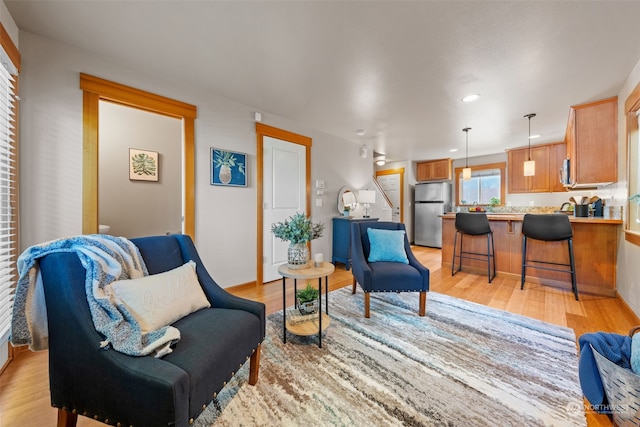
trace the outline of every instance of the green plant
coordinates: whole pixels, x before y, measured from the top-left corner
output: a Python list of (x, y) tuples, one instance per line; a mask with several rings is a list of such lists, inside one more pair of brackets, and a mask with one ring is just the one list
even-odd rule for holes
[(136, 175), (145, 175), (156, 176), (156, 162), (154, 158), (145, 153), (139, 153), (132, 156), (131, 160), (133, 171)]
[(319, 290), (313, 287), (310, 282), (308, 282), (306, 288), (298, 291), (296, 295), (299, 303), (302, 304), (313, 301), (319, 298)]
[(232, 152), (226, 151), (215, 151), (214, 162), (215, 166), (219, 167), (226, 166), (230, 168), (237, 166), (239, 172), (244, 175), (245, 173), (245, 167), (243, 163), (238, 161), (236, 157)]
[(490, 202), (490, 206), (496, 206), (500, 204), (500, 199), (496, 197), (491, 197)]
[(320, 223), (314, 223), (302, 213), (296, 213), (287, 220), (272, 224), (271, 231), (277, 239), (288, 241), (293, 244), (302, 243), (306, 243), (317, 238), (321, 237), (324, 229), (324, 224)]

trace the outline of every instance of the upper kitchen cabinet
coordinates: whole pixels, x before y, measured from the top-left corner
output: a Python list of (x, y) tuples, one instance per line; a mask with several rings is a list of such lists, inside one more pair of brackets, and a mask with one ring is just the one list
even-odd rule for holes
[(591, 188), (606, 185), (617, 181), (617, 157), (618, 153), (617, 144), (617, 96), (599, 101), (571, 107), (566, 133), (567, 153), (569, 160), (569, 188)]
[(563, 161), (566, 156), (566, 145), (563, 141), (558, 143), (537, 145), (531, 147), (530, 152), (531, 160), (535, 161), (535, 176), (524, 176), (524, 162), (529, 160), (529, 147), (507, 150), (508, 159), (507, 180), (509, 193), (525, 193), (566, 191), (560, 182), (560, 171)]
[(416, 179), (418, 182), (423, 181), (446, 180), (452, 180), (452, 165), (453, 161), (450, 157), (446, 159), (418, 162), (416, 164)]

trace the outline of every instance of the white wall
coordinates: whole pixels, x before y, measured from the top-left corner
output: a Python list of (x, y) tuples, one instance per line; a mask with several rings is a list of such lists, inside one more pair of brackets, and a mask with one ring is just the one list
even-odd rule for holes
[[(122, 66), (106, 58), (26, 32), (20, 31), (23, 71), (21, 78), (21, 229), (21, 249), (48, 240), (80, 234), (82, 222), (82, 93), (79, 87), (79, 72), (86, 73), (195, 105), (199, 110), (195, 123), (195, 174), (195, 214), (196, 244), (206, 266), (216, 281), (224, 287), (255, 281), (256, 274), (256, 141), (253, 109), (179, 82), (170, 82)], [(325, 222), (326, 235), (312, 243), (312, 253), (321, 252), (329, 259), (331, 252), (331, 218), (337, 214), (337, 193), (344, 184), (357, 189), (366, 186), (374, 172), (372, 158), (360, 158), (358, 145), (273, 115), (263, 111), (263, 123), (313, 138), (311, 174), (313, 180), (324, 179), (326, 184), (322, 207), (315, 207), (315, 195), (312, 199), (312, 220)], [(247, 153), (249, 184), (247, 188), (210, 186), (209, 153), (210, 147), (226, 148)]]

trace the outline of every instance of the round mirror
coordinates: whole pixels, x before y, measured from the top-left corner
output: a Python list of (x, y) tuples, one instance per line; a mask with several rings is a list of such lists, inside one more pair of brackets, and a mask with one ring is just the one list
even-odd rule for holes
[(357, 204), (357, 200), (355, 192), (350, 189), (351, 188), (345, 186), (339, 191), (338, 200), (338, 211), (340, 215), (344, 215), (345, 207), (348, 206), (353, 210)]

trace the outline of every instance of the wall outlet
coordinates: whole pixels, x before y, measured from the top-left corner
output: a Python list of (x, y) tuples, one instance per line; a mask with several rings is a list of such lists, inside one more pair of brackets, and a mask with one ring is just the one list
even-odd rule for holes
[(316, 201), (316, 207), (321, 207), (323, 204), (323, 199), (321, 199), (317, 198)]
[(534, 201), (529, 201), (529, 206), (534, 206)]

